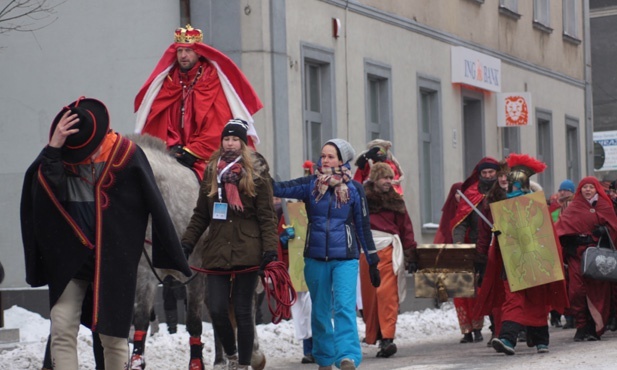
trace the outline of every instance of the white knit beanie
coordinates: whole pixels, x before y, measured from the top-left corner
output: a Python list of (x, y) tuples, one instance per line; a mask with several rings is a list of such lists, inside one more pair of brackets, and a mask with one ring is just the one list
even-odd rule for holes
[(328, 141), (323, 145), (330, 144), (334, 145), (337, 149), (340, 156), (341, 160), (344, 164), (352, 160), (355, 156), (355, 151), (351, 144), (345, 140), (340, 138), (335, 138)]

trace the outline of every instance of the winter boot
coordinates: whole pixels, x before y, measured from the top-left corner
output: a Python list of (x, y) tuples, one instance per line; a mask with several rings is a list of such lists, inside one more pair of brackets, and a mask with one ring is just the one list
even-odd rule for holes
[(380, 345), (380, 349), (377, 353), (376, 357), (388, 358), (389, 357), (393, 355), (397, 352), (397, 347), (395, 343), (394, 344), (393, 339), (383, 339)]
[(483, 341), (483, 337), (480, 329), (474, 329), (473, 332), (473, 338), (474, 336), (473, 342), (476, 343), (481, 342)]
[(473, 342), (473, 338), (472, 333), (465, 333), (463, 337), (460, 341), (459, 343), (471, 343)]
[(168, 327), (168, 331), (171, 335), (177, 333), (178, 316), (178, 312), (176, 308), (175, 310), (173, 310), (165, 311), (166, 322)]
[(200, 337), (193, 337), (191, 336), (189, 340), (190, 346), (190, 355), (189, 370), (204, 370), (203, 357), (202, 355), (203, 345), (201, 342)]
[(577, 328), (576, 331), (575, 335), (573, 339), (576, 342), (581, 342), (585, 340), (587, 336), (587, 331), (585, 327), (581, 328)]
[(356, 370), (356, 367), (354, 361), (350, 359), (343, 359), (342, 361), (341, 359), (340, 368), (342, 370)]
[(235, 354), (231, 355), (225, 355), (226, 360), (227, 364), (227, 370), (237, 370), (238, 368), (238, 356), (236, 352)]
[(141, 370), (145, 369), (146, 365), (145, 357), (144, 353), (145, 347), (145, 343), (146, 331), (135, 330), (133, 337), (133, 350), (130, 361), (129, 366), (130, 370)]
[(552, 310), (551, 312), (550, 310), (550, 320), (551, 326), (553, 326), (557, 328), (562, 327), (561, 320), (561, 315), (556, 311)]
[(514, 355), (515, 353), (514, 345), (510, 343), (507, 339), (503, 339), (495, 338), (491, 342), (494, 349), (499, 353), (504, 353), (507, 355)]
[(302, 359), (301, 358), (301, 363), (305, 364), (310, 363), (315, 363), (315, 360), (312, 354), (313, 345), (312, 340), (312, 338), (308, 338), (303, 340), (303, 351), (304, 355)]
[(575, 328), (573, 316), (565, 316), (565, 323), (562, 327), (562, 329), (571, 329)]

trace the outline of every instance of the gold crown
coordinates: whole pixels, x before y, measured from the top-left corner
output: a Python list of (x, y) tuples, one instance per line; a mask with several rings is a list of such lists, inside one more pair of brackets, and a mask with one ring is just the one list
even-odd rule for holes
[(186, 24), (186, 28), (180, 28), (176, 29), (174, 37), (174, 43), (184, 43), (189, 44), (198, 42), (202, 42), (203, 38), (203, 32), (199, 29), (194, 29), (190, 24)]

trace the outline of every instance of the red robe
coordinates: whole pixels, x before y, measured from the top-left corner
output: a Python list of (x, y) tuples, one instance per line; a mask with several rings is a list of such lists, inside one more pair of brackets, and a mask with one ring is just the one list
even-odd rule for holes
[[(261, 109), (263, 105), (245, 76), (232, 60), (219, 51), (203, 43), (183, 44), (174, 42), (165, 52), (157, 65), (135, 98), (135, 110), (137, 114), (137, 123), (136, 132), (147, 133), (166, 141), (168, 146), (181, 145), (190, 153), (198, 158), (193, 167), (200, 180), (210, 155), (220, 146), (220, 135), (223, 127), (230, 118), (241, 118), (249, 123), (249, 145), (258, 144), (258, 138), (252, 124), (252, 115)], [(182, 92), (176, 60), (176, 51), (177, 47), (190, 47), (201, 57), (199, 62), (187, 75), (185, 85), (190, 87), (201, 65), (202, 71), (192, 88), (186, 88), (185, 103), (184, 126), (180, 124)], [(156, 96), (152, 96), (158, 86), (155, 82), (167, 71), (167, 75)], [(225, 90), (221, 79), (225, 80)]]
[[(488, 260), (482, 286), (477, 298), (477, 302), (473, 315), (484, 315), (493, 314), (496, 327), (495, 333), (499, 333), (502, 321), (512, 321), (527, 326), (546, 326), (548, 312), (552, 309), (562, 312), (569, 304), (564, 280), (538, 286), (514, 292), (510, 291), (508, 282), (504, 279), (505, 275), (502, 256), (497, 238), (494, 238), (492, 244), (485, 242), (490, 239), (492, 231), (488, 225), (482, 222), (479, 226), (479, 245), (490, 245), (488, 252)], [(492, 222), (492, 216), (491, 212), (484, 212), (488, 219)], [(561, 263), (563, 264), (560, 247), (558, 247)], [(478, 253), (483, 253), (484, 249), (480, 248)], [(557, 243), (559, 239), (555, 236)]]
[[(573, 235), (591, 235), (595, 243), (588, 245), (580, 245), (576, 247), (575, 255), (568, 255), (569, 277), (569, 294), (577, 328), (582, 328), (587, 324), (591, 323), (586, 312), (588, 308), (595, 325), (597, 334), (601, 335), (608, 320), (610, 307), (611, 287), (609, 282), (592, 279), (582, 276), (581, 269), (581, 259), (585, 249), (597, 243), (597, 238), (592, 233), (598, 224), (607, 226), (610, 236), (614, 241), (617, 236), (617, 217), (613, 209), (612, 202), (596, 178), (592, 177), (586, 177), (580, 182), (572, 201), (562, 214), (556, 225), (558, 237)], [(598, 199), (594, 207), (581, 195), (581, 188), (587, 184), (593, 184), (597, 191)]]
[[(176, 65), (170, 72), (153, 104), (142, 132), (165, 140), (169, 148), (175, 145), (181, 145), (192, 154), (198, 158), (193, 167), (196, 172), (202, 180), (206, 164), (211, 155), (220, 145), (220, 136), (224, 126), (233, 117), (217, 75), (216, 67), (206, 61), (200, 61), (186, 74), (181, 74)], [(184, 99), (185, 111), (182, 125), (181, 119), (181, 105), (183, 97), (183, 86), (180, 81), (181, 78), (186, 79), (183, 84), (190, 85), (192, 81), (196, 82)], [(201, 68), (201, 75), (197, 75)]]

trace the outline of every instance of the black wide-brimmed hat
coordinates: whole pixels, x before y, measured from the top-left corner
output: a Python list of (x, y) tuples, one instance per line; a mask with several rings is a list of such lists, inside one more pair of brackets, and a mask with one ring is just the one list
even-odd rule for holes
[(68, 110), (78, 115), (79, 121), (71, 128), (77, 128), (79, 131), (68, 136), (62, 148), (62, 160), (67, 163), (73, 164), (82, 162), (96, 152), (109, 130), (109, 115), (106, 106), (98, 100), (90, 98), (80, 97), (79, 99), (64, 108), (58, 113), (53, 122), (50, 131), (50, 139), (53, 134), (63, 114)]

